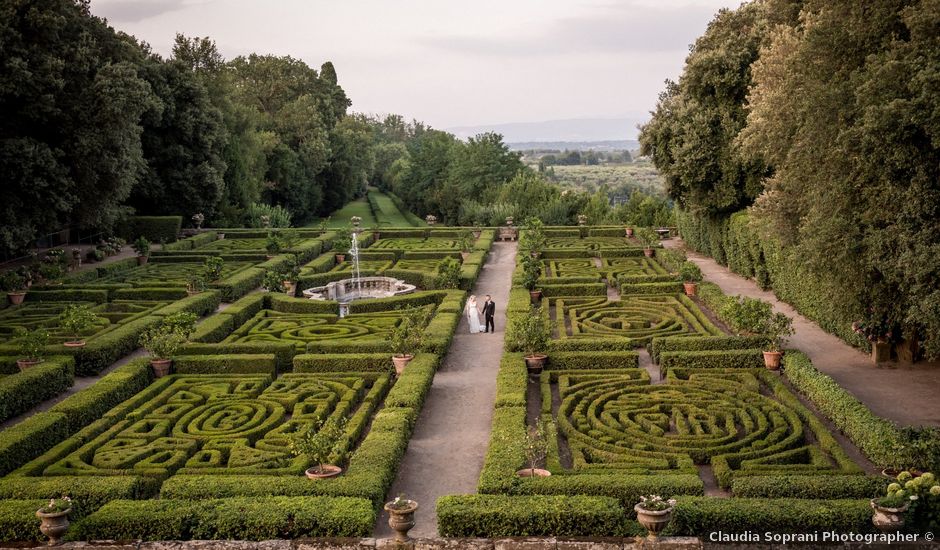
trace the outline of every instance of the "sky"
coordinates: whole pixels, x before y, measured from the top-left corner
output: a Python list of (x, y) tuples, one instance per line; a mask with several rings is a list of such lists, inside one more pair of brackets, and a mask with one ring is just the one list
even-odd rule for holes
[[(318, 68), (326, 59), (334, 62), (340, 83), (352, 101), (353, 111), (377, 114), (396, 113), (441, 128), (584, 118), (620, 118), (640, 120), (648, 118), (666, 78), (677, 79), (691, 43), (702, 34), (718, 8), (737, 6), (741, 0), (283, 0), (91, 0), (92, 13), (107, 19), (112, 26), (149, 43), (156, 52), (169, 56), (175, 33), (212, 38), (226, 59), (251, 53), (289, 55)], [(629, 129), (623, 138), (635, 138), (635, 129)]]

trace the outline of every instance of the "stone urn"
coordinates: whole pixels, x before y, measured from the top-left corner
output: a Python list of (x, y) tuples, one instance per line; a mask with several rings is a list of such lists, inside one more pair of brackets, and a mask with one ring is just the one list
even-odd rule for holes
[(627, 238), (629, 238), (633, 237), (634, 232), (633, 228), (628, 227), (626, 228), (625, 229), (625, 234)]
[(909, 507), (909, 502), (906, 502), (901, 508), (896, 508), (880, 506), (876, 501), (878, 499), (871, 499), (870, 504), (874, 512), (872, 518), (873, 525), (881, 531), (885, 533), (893, 533), (898, 531), (905, 525), (905, 513)]
[(56, 546), (62, 544), (62, 537), (68, 529), (70, 524), (68, 518), (71, 508), (59, 512), (45, 513), (37, 509), (36, 516), (41, 519), (40, 531), (49, 538), (48, 546)]
[(417, 502), (408, 499), (397, 502), (390, 502), (385, 504), (384, 508), (389, 514), (389, 526), (396, 532), (395, 541), (398, 543), (406, 543), (411, 540), (407, 533), (415, 526), (415, 520), (414, 515), (419, 506)]
[(404, 372), (405, 368), (410, 361), (414, 359), (414, 354), (405, 354), (403, 355), (393, 355), (392, 359), (397, 376), (401, 376)]
[(647, 510), (641, 506), (642, 502), (635, 505), (634, 509), (637, 514), (637, 519), (640, 524), (648, 530), (648, 534), (647, 539), (652, 541), (657, 539), (660, 532), (665, 529), (670, 522), (672, 517), (673, 507), (671, 506), (663, 510)]
[(288, 280), (284, 280), (282, 283), (285, 292), (288, 296), (292, 297), (296, 297), (296, 289), (297, 283), (293, 281)]
[(149, 256), (143, 255), (139, 255), (136, 257), (138, 266), (142, 266), (147, 265), (149, 260)]
[(654, 257), (655, 253), (654, 249), (650, 248), (644, 248), (643, 251), (644, 255), (649, 258)]

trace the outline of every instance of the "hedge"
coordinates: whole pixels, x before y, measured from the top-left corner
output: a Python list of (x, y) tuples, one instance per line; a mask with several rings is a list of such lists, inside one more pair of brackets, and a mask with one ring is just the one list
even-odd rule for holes
[(371, 502), (365, 499), (344, 497), (314, 497), (233, 498), (198, 501), (172, 500), (114, 501), (77, 523), (69, 534), (69, 540), (134, 540), (249, 540), (290, 539), (304, 537), (365, 537), (371, 534), (377, 517)]
[(674, 294), (683, 292), (683, 285), (679, 282), (658, 282), (636, 283), (625, 283), (620, 283), (620, 294), (625, 295), (667, 294)]
[(216, 355), (243, 354), (272, 354), (276, 357), (277, 367), (280, 372), (288, 372), (291, 368), (293, 358), (298, 352), (293, 342), (271, 341), (257, 341), (255, 342), (213, 343), (190, 343), (181, 347), (180, 355), (207, 355), (212, 356)]
[(178, 374), (268, 374), (276, 377), (277, 371), (277, 360), (275, 354), (246, 354), (242, 355), (210, 355), (178, 356), (173, 359), (173, 373)]
[(585, 296), (606, 296), (608, 286), (604, 283), (598, 282), (596, 283), (564, 284), (540, 284), (538, 288), (542, 291), (543, 297), (557, 297), (562, 296), (566, 297)]
[(693, 351), (697, 352), (702, 351), (764, 349), (769, 342), (768, 338), (764, 336), (724, 336), (720, 337), (712, 336), (705, 337), (691, 336), (675, 336), (671, 337), (654, 337), (649, 346), (649, 350), (654, 363), (658, 363), (660, 354), (664, 352)]
[(232, 316), (235, 326), (240, 326), (247, 322), (265, 307), (266, 294), (257, 293), (245, 296), (227, 306), (220, 313), (225, 315)]
[(439, 356), (428, 354), (417, 354), (413, 360), (407, 365), (403, 374), (397, 381), (386, 397), (384, 403), (385, 407), (411, 408), (416, 411), (420, 411), (432, 383), (438, 364)]
[(691, 497), (681, 497), (674, 508), (672, 522), (663, 534), (705, 536), (712, 532), (740, 533), (746, 531), (781, 533), (811, 533), (815, 531), (831, 531), (839, 533), (869, 533), (874, 531), (871, 521), (872, 512), (868, 500), (774, 499)]
[(69, 433), (73, 433), (102, 417), (113, 408), (147, 387), (152, 379), (152, 373), (147, 359), (140, 359), (118, 368), (101, 379), (91, 386), (71, 396), (52, 407), (49, 412), (63, 414), (66, 418)]
[(663, 352), (659, 355), (660, 371), (670, 368), (764, 368), (763, 352), (759, 350), (746, 349), (744, 350), (685, 351)]
[(293, 359), (293, 373), (316, 373), (354, 371), (359, 372), (382, 372), (391, 371), (393, 367), (389, 353), (352, 353), (348, 354), (306, 354), (296, 355)]
[(215, 312), (221, 303), (221, 294), (217, 291), (211, 290), (199, 293), (176, 301), (154, 312), (154, 315), (161, 316), (166, 316), (181, 312), (190, 312), (202, 317)]
[(6, 420), (29, 410), (46, 400), (51, 398), (65, 391), (73, 385), (74, 379), (74, 359), (67, 357), (49, 357), (42, 363), (23, 372), (0, 378), (0, 421)]
[(171, 243), (177, 240), (182, 224), (182, 216), (132, 216), (117, 225), (116, 233), (129, 242), (142, 236), (155, 243), (165, 242)]
[(139, 287), (137, 288), (123, 288), (114, 290), (111, 294), (111, 300), (118, 300), (151, 301), (171, 301), (180, 300), (186, 297), (187, 293), (185, 289), (177, 287), (162, 288), (156, 287)]
[(549, 342), (549, 353), (552, 354), (559, 352), (590, 351), (600, 350), (613, 351), (632, 351), (639, 344), (632, 339), (624, 337), (612, 338), (607, 338), (595, 337), (593, 338), (567, 338), (560, 340), (553, 340)]
[(40, 412), (13, 426), (0, 431), (0, 476), (5, 475), (46, 451), (68, 436), (68, 423), (65, 415), (53, 412)]
[(220, 314), (209, 317), (198, 324), (195, 329), (190, 338), (191, 342), (210, 343), (219, 343), (235, 330), (234, 316)]
[(314, 314), (338, 314), (338, 305), (335, 301), (315, 300), (304, 298), (291, 297), (281, 293), (269, 293), (264, 293), (264, 306), (275, 311), (287, 313)]
[(632, 351), (587, 351), (585, 352), (554, 352), (549, 355), (548, 368), (552, 370), (585, 369), (614, 369), (635, 368), (639, 367), (639, 353)]
[(238, 272), (227, 278), (209, 285), (212, 288), (218, 289), (221, 293), (223, 302), (231, 302), (260, 287), (265, 273), (262, 269), (252, 267)]
[(140, 335), (148, 329), (161, 323), (163, 318), (152, 316), (146, 316), (116, 327), (102, 335), (88, 341), (85, 347), (77, 348), (67, 348), (65, 351), (73, 355), (76, 361), (75, 373), (79, 376), (95, 375), (129, 353), (137, 349)]
[(733, 480), (731, 490), (735, 497), (788, 498), (818, 499), (822, 496), (835, 499), (856, 498), (872, 498), (884, 495), (889, 481), (884, 477), (849, 475), (779, 475), (775, 476), (762, 476), (738, 477)]
[(631, 536), (646, 533), (636, 521), (628, 520), (625, 512), (616, 499), (590, 496), (546, 496), (533, 497), (497, 495), (449, 495), (439, 499), (437, 503), (438, 531), (442, 537), (569, 536)]
[[(73, 510), (70, 517), (73, 521), (95, 511), (111, 501), (122, 499), (145, 499), (155, 496), (160, 480), (136, 476), (71, 476), (23, 477), (13, 475), (0, 480), (0, 502), (6, 499), (44, 499), (57, 498), (67, 494), (73, 501)], [(5, 539), (0, 536), (0, 540), (27, 540), (25, 539)], [(38, 527), (35, 516), (33, 516), (34, 527)]]
[(108, 302), (108, 291), (100, 289), (80, 289), (65, 288), (56, 290), (29, 290), (26, 295), (25, 300), (29, 302), (75, 301), (91, 302), (100, 304)]
[(48, 540), (39, 530), (39, 521), (35, 514), (38, 509), (47, 504), (48, 500), (5, 500), (0, 500), (0, 541), (37, 542)]

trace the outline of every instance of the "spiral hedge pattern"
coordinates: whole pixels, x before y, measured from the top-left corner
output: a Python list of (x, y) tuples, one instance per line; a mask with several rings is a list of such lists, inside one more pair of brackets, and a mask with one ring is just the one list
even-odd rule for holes
[(207, 251), (228, 252), (262, 251), (266, 250), (267, 238), (226, 238), (224, 239), (212, 241), (194, 249), (203, 252)]
[(610, 258), (582, 258), (547, 260), (543, 261), (543, 277), (547, 279), (558, 278), (591, 278), (596, 279), (605, 278), (611, 281), (616, 281), (619, 276), (649, 276), (666, 275), (667, 271), (655, 260), (647, 257), (640, 256), (638, 257)]
[(366, 340), (386, 340), (401, 320), (405, 312), (401, 311), (380, 312), (364, 314), (352, 314), (342, 318), (335, 315), (286, 313), (263, 310), (224, 339), (224, 343), (259, 342), (293, 342), (302, 350), (310, 342), (338, 341), (359, 342)]
[(117, 326), (144, 316), (166, 305), (168, 302), (118, 301), (100, 304), (61, 301), (63, 302), (28, 302), (22, 305), (0, 310), (0, 345), (16, 344), (19, 339), (15, 335), (19, 329), (31, 331), (41, 328), (47, 329), (50, 334), (50, 345), (72, 340), (74, 335), (68, 334), (58, 327), (58, 316), (69, 305), (88, 305), (100, 319), (93, 328), (85, 332), (82, 336), (87, 339), (101, 335)]
[(802, 417), (809, 414), (794, 398), (790, 405), (774, 397), (774, 392), (749, 371), (716, 369), (673, 373), (667, 384), (650, 385), (648, 380), (628, 373), (580, 371), (564, 371), (543, 375), (543, 392), (550, 391), (549, 382), (555, 381), (561, 401), (556, 412), (559, 432), (566, 438), (574, 469), (581, 472), (626, 471), (633, 473), (695, 473), (697, 464), (713, 464), (720, 480), (736, 475), (775, 475), (809, 473), (858, 473), (839, 447), (823, 449), (818, 440), (822, 436), (806, 425)]
[(155, 383), (128, 403), (142, 401), (124, 417), (117, 415), (110, 429), (46, 469), (43, 475), (139, 475), (166, 476), (174, 473), (195, 474), (297, 474), (308, 466), (306, 459), (290, 456), (287, 436), (296, 431), (309, 429), (320, 421), (332, 418), (347, 419), (345, 440), (339, 445), (348, 451), (352, 449), (390, 385), (389, 375), (377, 373), (339, 373), (335, 374), (285, 374), (274, 382), (266, 375), (211, 375), (171, 376)]
[(368, 248), (371, 250), (460, 250), (459, 242), (455, 239), (436, 237), (428, 238), (398, 238), (380, 239)]
[[(117, 272), (107, 277), (97, 279), (94, 283), (126, 283), (141, 287), (154, 286), (158, 287), (171, 286), (181, 286), (186, 284), (191, 276), (203, 274), (205, 264), (201, 262), (178, 262), (156, 263), (152, 262), (126, 271)], [(220, 279), (224, 279), (253, 266), (248, 262), (235, 262), (225, 261)]]
[(560, 298), (551, 301), (558, 326), (564, 329), (559, 331), (559, 337), (581, 338), (586, 337), (622, 337), (629, 338), (639, 344), (645, 344), (655, 337), (691, 335), (720, 335), (721, 331), (712, 325), (694, 303), (679, 296), (665, 295), (631, 296), (617, 301), (609, 301), (604, 298)]
[(626, 248), (635, 248), (636, 244), (628, 239), (620, 237), (593, 237), (579, 238), (551, 237), (546, 240), (546, 250), (586, 251), (619, 250)]

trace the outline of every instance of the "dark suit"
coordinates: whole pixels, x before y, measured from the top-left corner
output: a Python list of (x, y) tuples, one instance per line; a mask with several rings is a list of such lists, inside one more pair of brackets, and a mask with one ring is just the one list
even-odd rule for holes
[(495, 314), (495, 304), (492, 300), (484, 303), (483, 310), (485, 321), (485, 332), (495, 332), (494, 316)]

